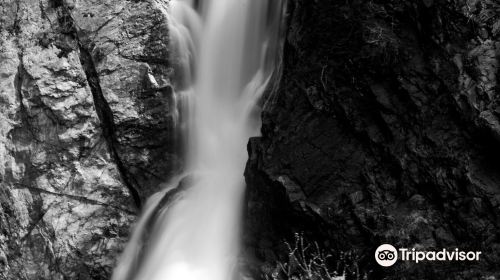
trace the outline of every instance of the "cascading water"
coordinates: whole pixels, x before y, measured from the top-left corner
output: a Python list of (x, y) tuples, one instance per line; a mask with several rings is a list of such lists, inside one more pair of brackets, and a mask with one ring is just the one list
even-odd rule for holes
[(244, 188), (243, 171), (247, 159), (246, 146), (248, 139), (258, 133), (259, 123), (255, 109), (274, 72), (280, 45), (280, 30), (285, 0), (209, 0), (198, 2), (177, 0), (170, 2), (170, 9), (166, 11), (170, 26), (171, 47), (174, 53), (172, 59), (178, 82), (174, 83), (179, 111), (178, 116), (179, 130), (185, 130), (187, 173), (192, 174), (189, 180), (174, 180), (161, 192), (150, 198), (141, 218), (113, 276), (113, 280), (229, 280), (235, 278), (239, 241), (241, 207)]

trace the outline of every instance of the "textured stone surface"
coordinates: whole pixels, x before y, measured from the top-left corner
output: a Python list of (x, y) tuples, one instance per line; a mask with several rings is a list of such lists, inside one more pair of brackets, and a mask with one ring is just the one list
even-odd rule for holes
[[(253, 139), (249, 146), (251, 157), (246, 170), (248, 189), (245, 239), (247, 255), (256, 275), (272, 266), (276, 259), (286, 260), (286, 252), (282, 239), (292, 239), (294, 232), (304, 231), (307, 236), (335, 252), (351, 251), (362, 273), (373, 279), (481, 279), (496, 279), (499, 274), (500, 179), (498, 61), (500, 54), (500, 39), (498, 30), (500, 5), (495, 1), (297, 1), (290, 3), (290, 22), (284, 56), (283, 77), (273, 103), (263, 114), (262, 137)], [(397, 247), (438, 248), (442, 247), (482, 250), (484, 258), (478, 263), (399, 264), (389, 269), (382, 269), (376, 265), (373, 256), (376, 247), (383, 243), (391, 243)]]
[(128, 237), (129, 229), (137, 214), (137, 204), (150, 193), (177, 168), (178, 162), (173, 152), (172, 123), (172, 92), (169, 85), (170, 69), (166, 63), (168, 55), (168, 35), (163, 3), (151, 1), (118, 1), (9, 0), (0, 2), (0, 279), (108, 279), (117, 257)]
[[(246, 225), (244, 233), (247, 260), (256, 275), (287, 255), (282, 238), (292, 238), (295, 231), (305, 231), (305, 235), (337, 253), (349, 249), (360, 270), (372, 279), (496, 279), (500, 261), (499, 210), (500, 205), (498, 75), (500, 5), (495, 0), (353, 1), (324, 0), (291, 0), (281, 86), (263, 115), (263, 136), (249, 142), (250, 159), (246, 172), (248, 185)], [(108, 279), (114, 262), (128, 236), (129, 228), (137, 213), (137, 205), (182, 165), (175, 152), (175, 133), (171, 132), (176, 113), (170, 83), (173, 70), (168, 65), (168, 34), (162, 1), (78, 0), (4, 0), (0, 2), (0, 279)], [(484, 259), (479, 263), (466, 266), (453, 264), (396, 266), (383, 271), (373, 263), (373, 250), (382, 243), (425, 248), (457, 247), (483, 250)]]

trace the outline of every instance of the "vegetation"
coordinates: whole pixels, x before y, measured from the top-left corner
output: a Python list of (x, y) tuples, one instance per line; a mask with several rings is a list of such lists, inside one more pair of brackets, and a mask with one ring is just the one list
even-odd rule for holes
[[(275, 269), (264, 277), (268, 280), (345, 280), (345, 270), (340, 273), (338, 271), (340, 266), (338, 265), (332, 265), (332, 254), (326, 252), (320, 248), (317, 242), (311, 243), (305, 240), (303, 234), (296, 233), (294, 243), (284, 242), (288, 250), (288, 259), (284, 262), (278, 262)], [(337, 266), (333, 270), (332, 266)]]

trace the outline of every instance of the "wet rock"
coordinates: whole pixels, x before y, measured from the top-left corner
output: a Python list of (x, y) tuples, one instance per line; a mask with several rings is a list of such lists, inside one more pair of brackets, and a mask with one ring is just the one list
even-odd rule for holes
[[(371, 279), (457, 279), (498, 277), (500, 256), (494, 249), (500, 244), (498, 233), (500, 209), (497, 202), (499, 194), (498, 85), (497, 75), (499, 38), (484, 34), (483, 28), (492, 29), (498, 19), (497, 6), (492, 0), (476, 5), (462, 1), (371, 1), (367, 2), (323, 1), (294, 1), (290, 8), (290, 22), (284, 56), (283, 73), (273, 104), (263, 112), (262, 137), (251, 140), (246, 176), (248, 187), (245, 243), (250, 267), (271, 266), (277, 259), (286, 260), (286, 248), (279, 246), (283, 239), (293, 240), (293, 232), (303, 232), (335, 252), (352, 250), (361, 271)], [(441, 248), (447, 247), (480, 250), (488, 257), (474, 267), (453, 263), (436, 265), (400, 263), (389, 270), (383, 270), (373, 260), (373, 250), (382, 243), (390, 243), (398, 247)], [(278, 178), (293, 178), (293, 186), (284, 183)], [(295, 205), (316, 205), (315, 211)], [(296, 196), (296, 189), (303, 189), (303, 197)], [(466, 19), (477, 22), (478, 26), (468, 25)]]

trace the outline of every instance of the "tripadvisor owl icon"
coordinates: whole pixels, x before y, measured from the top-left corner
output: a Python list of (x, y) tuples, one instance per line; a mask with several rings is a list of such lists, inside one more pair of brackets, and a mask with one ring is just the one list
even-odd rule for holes
[(396, 262), (398, 258), (398, 254), (396, 248), (389, 244), (383, 244), (378, 247), (375, 252), (375, 258), (378, 264), (382, 266), (387, 267), (391, 266)]

